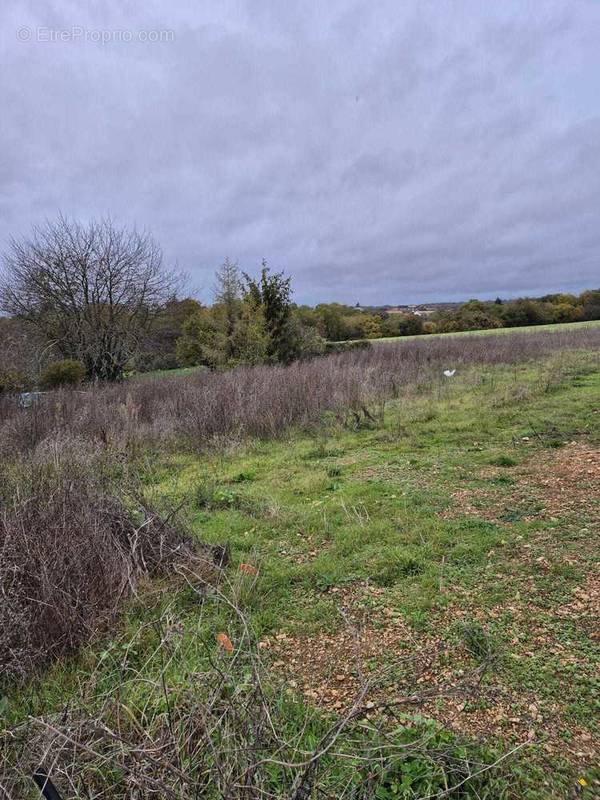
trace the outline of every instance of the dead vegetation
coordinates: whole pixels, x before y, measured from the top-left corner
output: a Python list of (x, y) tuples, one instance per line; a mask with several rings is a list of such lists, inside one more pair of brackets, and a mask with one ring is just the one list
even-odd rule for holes
[(83, 392), (62, 390), (43, 395), (27, 409), (20, 408), (17, 397), (0, 398), (0, 453), (7, 455), (16, 452), (29, 452), (45, 439), (60, 435), (76, 435), (98, 443), (132, 451), (147, 446), (174, 447), (188, 451), (252, 437), (276, 438), (293, 428), (320, 429), (326, 416), (354, 428), (368, 426), (381, 417), (386, 400), (425, 390), (442, 392), (446, 384), (442, 371), (451, 364), (460, 371), (476, 365), (517, 364), (563, 350), (598, 346), (600, 342), (600, 328), (586, 327), (576, 330), (548, 333), (516, 333), (511, 335), (450, 337), (424, 341), (414, 340), (304, 361), (287, 366), (263, 366), (239, 368), (225, 373), (198, 372), (184, 377), (146, 378), (93, 388)]
[[(400, 775), (412, 775), (411, 788), (418, 797), (447, 795), (494, 798), (507, 758), (520, 748), (496, 754), (444, 733), (430, 723), (405, 716), (431, 694), (428, 687), (415, 683), (407, 699), (382, 702), (377, 682), (362, 674), (342, 710), (335, 714), (322, 713), (298, 701), (295, 688), (274, 678), (265, 655), (234, 600), (246, 588), (237, 585), (224, 592), (217, 589), (198, 605), (197, 640), (184, 635), (170, 606), (129, 639), (116, 642), (82, 688), (79, 699), (52, 714), (36, 717), (1, 733), (0, 794), (8, 800), (32, 796), (32, 773), (49, 776), (64, 797), (126, 798), (205, 798), (306, 800), (315, 797), (362, 800), (383, 797)], [(227, 632), (204, 636), (203, 608), (216, 604), (228, 613)], [(201, 585), (203, 577), (189, 564), (181, 569), (191, 588)], [(102, 690), (111, 669), (118, 670), (120, 687), (116, 692)], [(172, 663), (191, 665), (174, 679)], [(240, 581), (254, 581), (253, 572), (240, 573)], [(188, 648), (199, 641), (192, 666)], [(140, 650), (145, 654), (143, 672), (138, 665)], [(143, 708), (143, 725), (136, 720)]]
[[(121, 600), (134, 593), (141, 577), (172, 570), (175, 564), (202, 557), (199, 550), (174, 519), (162, 516), (129, 486), (122, 467), (97, 449), (73, 440), (45, 442), (28, 458), (3, 467), (0, 506), (0, 675), (25, 678), (37, 667), (87, 641), (114, 618)], [(209, 550), (205, 548), (208, 575)]]

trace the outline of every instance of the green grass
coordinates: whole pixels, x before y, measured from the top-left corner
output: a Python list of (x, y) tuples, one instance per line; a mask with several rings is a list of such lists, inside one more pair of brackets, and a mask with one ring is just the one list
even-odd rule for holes
[(423, 334), (406, 336), (384, 337), (371, 340), (374, 344), (381, 342), (394, 342), (404, 340), (427, 338), (464, 336), (477, 335), (485, 335), (508, 334), (520, 332), (563, 331), (578, 329), (582, 327), (596, 327), (600, 326), (600, 320), (593, 320), (593, 321), (562, 323), (557, 323), (541, 325), (521, 326), (506, 328), (476, 330), (431, 334)]
[(136, 373), (136, 372), (129, 374), (127, 378), (134, 379), (142, 379), (168, 377), (184, 377), (199, 372), (205, 371), (207, 367), (201, 366), (193, 366), (191, 367), (182, 367), (170, 369), (152, 370), (152, 371)]
[[(543, 799), (572, 797), (581, 775), (592, 785), (594, 767), (556, 749), (555, 739), (583, 735), (597, 740), (600, 734), (595, 707), (599, 690), (600, 650), (587, 627), (555, 613), (597, 567), (598, 554), (591, 545), (598, 518), (597, 502), (550, 520), (541, 515), (544, 500), (534, 495), (514, 499), (522, 481), (520, 470), (575, 440), (597, 446), (600, 441), (600, 373), (595, 353), (560, 354), (536, 364), (470, 369), (443, 385), (388, 405), (383, 423), (355, 431), (333, 426), (314, 439), (298, 432), (276, 442), (252, 441), (222, 453), (154, 457), (145, 467), (145, 482), (156, 498), (184, 504), (198, 538), (213, 543), (229, 542), (232, 552), (231, 575), (235, 575), (240, 562), (251, 562), (260, 570), (255, 590), (244, 596), (245, 610), (256, 638), (271, 641), (278, 635), (317, 638), (340, 628), (339, 593), (370, 583), (377, 591), (357, 596), (357, 602), (380, 627), (390, 619), (402, 620), (418, 639), (447, 643), (447, 669), (455, 675), (489, 659), (491, 666), (483, 683), (503, 699), (505, 716), (522, 719), (533, 706), (542, 719), (530, 721), (537, 741), (522, 752), (514, 771), (519, 793), (505, 796)], [(26, 692), (2, 700), (7, 718), (12, 721), (66, 704), (108, 648), (105, 644), (87, 648), (81, 656), (56, 667)], [(168, 678), (172, 693), (183, 692), (188, 676), (206, 663), (205, 641), (232, 621), (221, 609), (205, 609), (200, 623), (187, 587), (167, 595), (175, 605), (184, 643), (182, 660), (171, 662)], [(132, 604), (122, 619), (123, 639), (150, 622), (167, 600), (161, 593)], [(403, 679), (392, 653), (382, 651), (369, 662), (374, 674), (387, 670), (391, 681)], [(517, 732), (509, 720), (489, 733), (487, 745), (509, 747)], [(478, 500), (478, 491), (490, 492), (502, 512), (494, 521), (484, 518), (490, 500)], [(151, 680), (154, 667), (143, 659), (156, 642), (141, 644), (136, 659)], [(457, 509), (456, 491), (470, 491), (475, 511)], [(476, 702), (462, 711), (467, 728), (480, 710)], [(110, 690), (115, 673), (108, 671), (103, 686)], [(543, 743), (553, 740), (550, 764)]]

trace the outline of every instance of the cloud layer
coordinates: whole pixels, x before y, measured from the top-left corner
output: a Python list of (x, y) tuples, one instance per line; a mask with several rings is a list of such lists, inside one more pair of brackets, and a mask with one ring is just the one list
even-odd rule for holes
[(334, 299), (350, 302), (389, 303), (581, 289), (600, 283), (600, 4), (596, 0), (484, 3), (479, 0), (420, 0), (401, 2), (188, 2), (105, 3), (95, 11), (68, 0), (14, 3), (0, 10), (0, 188), (0, 245), (58, 211), (82, 218), (109, 213), (120, 221), (150, 230), (162, 244), (168, 260), (189, 272), (202, 297), (209, 299), (213, 270), (227, 255), (251, 272), (263, 257), (294, 275), (297, 300), (311, 303)]

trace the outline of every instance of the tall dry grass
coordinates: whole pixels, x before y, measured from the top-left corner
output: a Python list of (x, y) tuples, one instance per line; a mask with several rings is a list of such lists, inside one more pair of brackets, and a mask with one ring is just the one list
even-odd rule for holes
[(206, 547), (203, 554), (179, 525), (159, 514), (133, 490), (127, 488), (121, 468), (91, 444), (78, 441), (53, 439), (39, 446), (31, 455), (10, 464), (4, 463), (0, 472), (0, 673), (2, 681), (26, 677), (39, 666), (85, 642), (115, 617), (120, 601), (134, 592), (141, 577), (172, 569), (175, 564), (203, 557), (208, 569), (212, 553)]
[(271, 366), (240, 368), (227, 373), (201, 372), (184, 377), (143, 378), (83, 391), (59, 391), (45, 395), (29, 409), (20, 409), (16, 398), (4, 398), (0, 403), (0, 455), (31, 451), (49, 437), (66, 434), (120, 447), (153, 446), (197, 449), (222, 438), (276, 437), (292, 427), (309, 428), (318, 425), (326, 411), (340, 414), (412, 391), (440, 377), (443, 369), (499, 364), (510, 364), (539, 359), (555, 351), (582, 348), (600, 350), (600, 328), (587, 327), (576, 330), (415, 340), (333, 355), (285, 367)]

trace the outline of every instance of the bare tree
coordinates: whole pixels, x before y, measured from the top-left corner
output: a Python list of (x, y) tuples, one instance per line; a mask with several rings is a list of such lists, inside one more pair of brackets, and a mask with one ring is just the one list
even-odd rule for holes
[(82, 360), (91, 379), (115, 380), (122, 376), (126, 363), (137, 350), (142, 337), (159, 308), (174, 294), (178, 280), (174, 273), (163, 268), (161, 247), (148, 234), (116, 227), (109, 218), (85, 224), (61, 217), (34, 228), (31, 238), (11, 241), (0, 278), (0, 307), (11, 315), (32, 322), (64, 357)]

